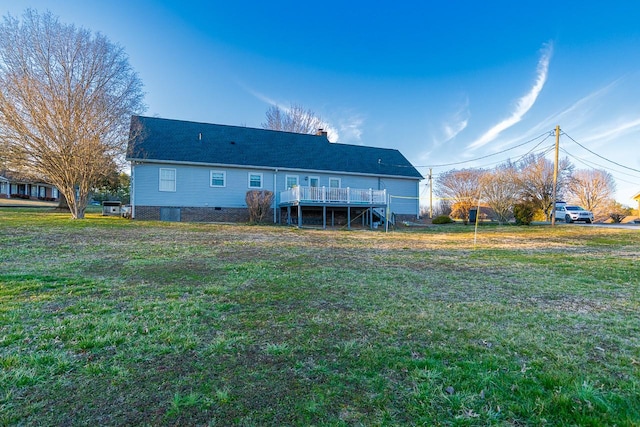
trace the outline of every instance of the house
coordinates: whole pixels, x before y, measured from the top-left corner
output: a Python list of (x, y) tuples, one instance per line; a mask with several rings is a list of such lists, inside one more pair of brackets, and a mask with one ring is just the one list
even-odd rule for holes
[(55, 201), (59, 200), (60, 195), (58, 189), (53, 185), (43, 182), (43, 180), (26, 174), (7, 170), (2, 170), (0, 173), (0, 198), (15, 198), (39, 200)]
[(249, 220), (245, 197), (248, 190), (268, 190), (275, 194), (269, 217), (275, 223), (349, 225), (359, 222), (372, 226), (385, 219), (389, 200), (392, 204), (390, 211), (397, 220), (410, 220), (419, 217), (419, 182), (424, 178), (398, 150), (328, 142), (327, 132), (319, 131), (316, 135), (292, 133), (253, 128), (134, 116), (132, 120), (127, 159), (131, 164), (131, 216), (136, 219), (179, 221), (220, 221), (243, 222)]
[(1, 174), (0, 175), (0, 198), (8, 198), (10, 194), (10, 189), (11, 181), (6, 177)]
[(633, 196), (633, 199), (638, 203), (637, 208), (639, 217), (640, 215), (640, 192), (637, 193), (637, 194)]

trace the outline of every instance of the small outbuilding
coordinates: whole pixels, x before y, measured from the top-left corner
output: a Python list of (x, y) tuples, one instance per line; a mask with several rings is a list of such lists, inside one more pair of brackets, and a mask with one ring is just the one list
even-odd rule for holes
[(121, 214), (121, 202), (119, 201), (103, 201), (102, 206), (103, 204), (103, 211), (102, 215), (105, 216), (120, 216)]

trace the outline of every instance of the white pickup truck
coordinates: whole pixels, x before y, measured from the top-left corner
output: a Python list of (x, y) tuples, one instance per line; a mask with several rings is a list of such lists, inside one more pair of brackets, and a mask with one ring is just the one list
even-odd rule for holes
[(556, 221), (563, 220), (568, 223), (571, 223), (575, 221), (583, 221), (587, 223), (591, 223), (595, 220), (592, 212), (586, 210), (579, 206), (573, 205), (568, 205), (565, 203), (556, 203), (555, 216)]

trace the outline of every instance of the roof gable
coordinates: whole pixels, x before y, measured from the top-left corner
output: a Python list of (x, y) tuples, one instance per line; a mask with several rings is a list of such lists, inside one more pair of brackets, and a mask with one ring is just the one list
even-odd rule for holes
[(330, 143), (325, 135), (311, 135), (234, 126), (211, 124), (137, 116), (132, 116), (131, 136), (127, 156), (128, 160), (179, 162), (309, 170), (395, 176), (422, 179), (422, 176), (398, 150), (336, 143)]

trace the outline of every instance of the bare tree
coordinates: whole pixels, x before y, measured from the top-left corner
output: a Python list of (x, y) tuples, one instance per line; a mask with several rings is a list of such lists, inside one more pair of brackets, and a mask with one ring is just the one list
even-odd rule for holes
[(144, 110), (142, 84), (138, 76), (129, 65), (127, 56), (122, 48), (109, 42), (103, 35), (60, 23), (57, 18), (48, 13), (40, 15), (36, 11), (26, 10), (21, 21), (10, 16), (5, 17), (0, 27), (0, 135), (12, 160), (21, 162), (22, 166), (57, 187), (68, 202), (73, 218), (83, 218), (90, 190), (112, 170), (113, 162), (122, 157), (126, 145), (131, 115)]
[(273, 192), (266, 190), (251, 190), (246, 193), (245, 199), (249, 212), (249, 221), (253, 223), (262, 223), (272, 208), (271, 206), (273, 199)]
[(270, 106), (266, 113), (266, 122), (262, 123), (262, 127), (266, 129), (307, 134), (315, 134), (319, 129), (323, 127), (323, 120), (310, 109), (306, 109), (300, 105), (296, 104), (291, 104), (290, 108), (284, 110), (277, 106)]
[(438, 196), (451, 202), (452, 211), (451, 216), (462, 218), (465, 224), (469, 221), (469, 212), (472, 207), (477, 205), (480, 194), (480, 180), (485, 171), (481, 169), (463, 169), (461, 170), (453, 170), (440, 174), (436, 180), (435, 192)]
[(568, 183), (568, 195), (570, 199), (588, 210), (592, 211), (596, 217), (605, 218), (609, 216), (616, 189), (615, 181), (612, 175), (605, 170), (583, 169), (581, 170), (576, 170), (572, 175)]
[(486, 203), (496, 214), (499, 223), (506, 223), (513, 215), (513, 209), (518, 199), (518, 186), (516, 176), (516, 170), (514, 165), (510, 163), (506, 163), (497, 167), (491, 171), (487, 171), (482, 177), (480, 181), (482, 191), (481, 196)]
[[(531, 154), (520, 161), (517, 165), (518, 172), (516, 175), (516, 180), (521, 200), (530, 201), (536, 209), (541, 210), (548, 221), (553, 211), (553, 162), (545, 157), (544, 154)], [(560, 160), (558, 167), (557, 190), (557, 196), (562, 197), (565, 192), (568, 179), (571, 174), (573, 167), (567, 158)]]

